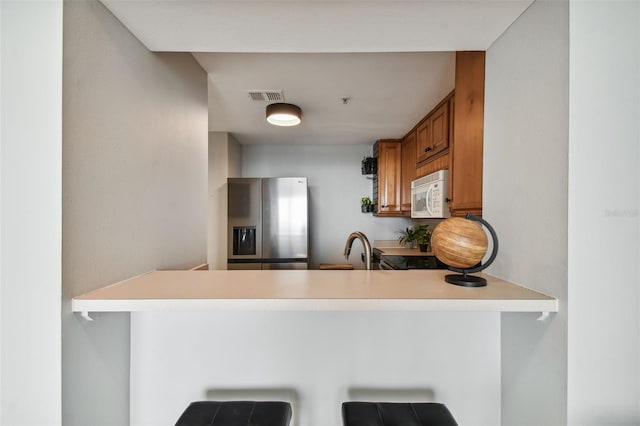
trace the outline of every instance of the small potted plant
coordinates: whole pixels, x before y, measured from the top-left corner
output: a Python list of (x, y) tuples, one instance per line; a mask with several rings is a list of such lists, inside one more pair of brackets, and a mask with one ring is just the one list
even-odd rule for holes
[(377, 159), (374, 157), (364, 157), (362, 161), (362, 165), (361, 169), (363, 175), (374, 174), (377, 172)]
[(415, 239), (415, 234), (413, 228), (408, 228), (408, 227), (404, 230), (400, 231), (400, 237), (398, 238), (399, 244), (399, 245), (403, 246), (407, 248), (412, 248), (414, 247)]
[(417, 243), (421, 252), (425, 252), (429, 251), (429, 248), (431, 236), (431, 230), (429, 230), (429, 225), (415, 224), (413, 227), (400, 231), (399, 244), (404, 246), (408, 248), (413, 248), (415, 243)]
[(429, 225), (417, 224), (413, 228), (415, 236), (415, 240), (417, 243), (421, 252), (425, 252), (429, 251), (430, 242), (432, 233), (429, 229)]
[(370, 198), (365, 196), (361, 198), (361, 211), (364, 213), (374, 212), (373, 211), (374, 206), (371, 199)]

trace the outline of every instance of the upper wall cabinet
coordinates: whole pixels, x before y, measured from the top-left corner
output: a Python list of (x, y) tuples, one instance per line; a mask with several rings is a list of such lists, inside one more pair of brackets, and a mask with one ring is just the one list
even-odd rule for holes
[[(449, 206), (452, 216), (463, 216), (467, 213), (482, 215), (483, 134), (484, 128), (484, 83), (485, 53), (481, 51), (456, 52), (456, 65), (455, 92), (444, 100), (418, 125), (418, 129), (426, 122), (430, 122), (425, 133), (434, 135), (435, 140), (446, 140), (441, 134), (448, 134), (448, 141), (440, 144), (441, 149), (437, 149), (437, 143), (420, 159), (421, 149), (417, 147), (418, 153), (416, 177), (421, 177), (442, 169), (449, 169)], [(445, 109), (445, 104), (448, 109), (448, 122), (443, 118), (437, 119)], [(421, 142), (418, 135), (418, 147)]]
[(416, 176), (416, 131), (413, 130), (403, 138), (401, 146), (401, 155), (402, 159), (401, 164), (401, 210), (404, 216), (410, 216), (411, 210), (411, 184)]
[(419, 124), (416, 130), (417, 137), (416, 144), (416, 163), (420, 163), (427, 160), (429, 152), (432, 150), (431, 136), (432, 132), (431, 125), (431, 121), (428, 116)]
[(483, 156), (484, 106), (485, 52), (482, 51), (456, 52), (455, 105), (453, 116), (454, 121), (453, 125), (452, 146), (450, 150), (450, 211), (453, 216), (463, 216), (467, 213), (482, 215)]
[(446, 151), (449, 147), (449, 95), (419, 124), (416, 132), (417, 136), (416, 149), (416, 163), (420, 164)]
[(449, 208), (453, 216), (463, 216), (467, 213), (482, 215), (483, 134), (484, 130), (484, 98), (485, 52), (481, 51), (456, 52), (456, 65), (455, 90), (446, 97), (400, 140), (379, 140), (374, 147), (374, 153), (377, 149), (379, 173), (374, 182), (374, 197), (377, 197), (378, 216), (410, 216), (411, 181), (439, 170), (449, 169)]
[(374, 157), (377, 153), (378, 163), (378, 172), (374, 179), (374, 197), (377, 197), (377, 211), (376, 216), (402, 216), (401, 203), (401, 194), (402, 176), (401, 172), (402, 162), (402, 145), (400, 140), (388, 139), (378, 140), (374, 146)]

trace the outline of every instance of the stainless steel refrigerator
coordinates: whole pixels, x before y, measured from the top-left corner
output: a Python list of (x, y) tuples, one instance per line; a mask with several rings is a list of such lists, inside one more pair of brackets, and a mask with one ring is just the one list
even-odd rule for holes
[(308, 201), (307, 178), (299, 177), (289, 178), (228, 178), (228, 269), (308, 269)]

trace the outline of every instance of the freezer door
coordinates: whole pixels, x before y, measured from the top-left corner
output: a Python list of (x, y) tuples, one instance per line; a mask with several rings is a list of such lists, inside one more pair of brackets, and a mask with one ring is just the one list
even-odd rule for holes
[(308, 257), (308, 215), (307, 178), (264, 178), (262, 182), (263, 188), (263, 259), (292, 258), (299, 259)]
[(230, 270), (261, 270), (262, 268), (262, 264), (258, 262), (256, 263), (228, 263), (227, 265), (227, 269)]
[(260, 259), (262, 255), (262, 186), (260, 178), (229, 178), (227, 187), (228, 191), (228, 259)]
[(308, 262), (283, 262), (281, 263), (262, 263), (262, 270), (304, 270), (308, 269)]

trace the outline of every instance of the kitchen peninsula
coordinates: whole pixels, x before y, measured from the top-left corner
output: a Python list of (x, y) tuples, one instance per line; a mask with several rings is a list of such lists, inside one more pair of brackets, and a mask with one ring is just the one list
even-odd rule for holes
[(311, 270), (219, 271), (154, 271), (72, 298), (72, 310), (86, 315), (90, 312), (190, 311), (245, 311), (249, 310), (264, 311), (473, 311), (496, 312), (558, 312), (558, 303), (556, 299), (503, 280), (484, 274), (489, 284), (481, 288), (466, 288), (447, 284), (443, 277), (449, 271), (437, 270), (391, 271), (327, 271)]

